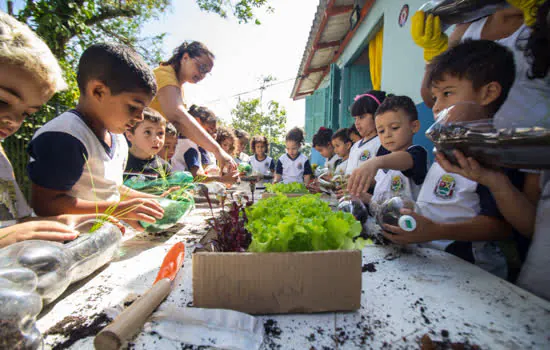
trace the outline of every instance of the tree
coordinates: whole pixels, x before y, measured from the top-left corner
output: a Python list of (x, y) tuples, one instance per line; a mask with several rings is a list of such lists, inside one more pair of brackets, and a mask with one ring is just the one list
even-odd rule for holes
[(268, 13), (272, 13), (275, 9), (269, 5), (267, 0), (240, 0), (236, 1), (228, 0), (196, 0), (201, 10), (208, 12), (216, 13), (223, 18), (228, 18), (228, 11), (232, 12), (233, 16), (237, 18), (239, 23), (248, 23), (252, 21), (257, 25), (261, 24), (260, 20), (254, 15), (254, 10), (264, 7)]
[(287, 114), (285, 109), (277, 101), (269, 101), (267, 112), (261, 112), (261, 103), (259, 98), (239, 101), (236, 107), (232, 111), (232, 126), (236, 129), (241, 129), (248, 132), (251, 136), (258, 135), (266, 136), (270, 142), (279, 142), (285, 130)]

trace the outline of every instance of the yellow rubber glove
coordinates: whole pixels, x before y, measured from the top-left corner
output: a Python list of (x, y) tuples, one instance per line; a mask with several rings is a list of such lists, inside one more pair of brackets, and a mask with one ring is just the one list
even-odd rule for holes
[(432, 60), (435, 57), (447, 50), (448, 46), (448, 38), (446, 34), (442, 32), (440, 20), (438, 16), (434, 17), (431, 13), (426, 17), (424, 11), (418, 11), (412, 16), (411, 23), (411, 35), (413, 40), (416, 44), (424, 49), (424, 59), (428, 62)]
[(508, 3), (514, 7), (522, 10), (524, 18), (525, 25), (532, 27), (536, 22), (536, 18), (538, 10), (538, 6), (544, 3), (546, 0), (507, 0)]

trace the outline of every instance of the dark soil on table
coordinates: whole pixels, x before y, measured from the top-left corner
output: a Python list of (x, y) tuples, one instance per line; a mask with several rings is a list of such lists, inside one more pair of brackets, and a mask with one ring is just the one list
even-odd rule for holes
[(52, 346), (52, 350), (58, 350), (67, 349), (81, 339), (96, 335), (112, 321), (106, 314), (101, 313), (99, 314), (95, 314), (89, 317), (79, 316), (68, 316), (49, 329), (44, 335), (45, 338), (49, 335), (60, 335), (66, 339), (64, 341), (57, 343)]
[(362, 267), (362, 272), (375, 272), (377, 271), (375, 265), (375, 263), (367, 263), (369, 264), (364, 264)]
[(274, 339), (280, 339), (282, 332), (278, 325), (277, 320), (269, 319), (264, 322), (264, 328), (265, 334), (264, 339), (264, 343), (268, 349), (280, 349), (281, 345), (276, 343)]

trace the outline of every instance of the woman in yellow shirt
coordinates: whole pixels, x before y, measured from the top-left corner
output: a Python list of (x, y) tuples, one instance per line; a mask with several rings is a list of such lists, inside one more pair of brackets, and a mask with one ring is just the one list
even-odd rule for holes
[(179, 130), (178, 131), (206, 150), (214, 153), (220, 164), (221, 168), (225, 166), (236, 173), (236, 165), (232, 157), (223, 150), (220, 146), (199, 124), (189, 113), (184, 99), (183, 84), (188, 83), (195, 84), (202, 80), (212, 69), (215, 57), (204, 44), (195, 41), (190, 43), (185, 42), (175, 49), (171, 58), (167, 62), (162, 62), (154, 71), (158, 87), (158, 92), (150, 106), (158, 111)]

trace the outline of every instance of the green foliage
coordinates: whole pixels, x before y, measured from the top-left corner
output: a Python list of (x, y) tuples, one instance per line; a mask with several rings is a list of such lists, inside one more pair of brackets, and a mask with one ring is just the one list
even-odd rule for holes
[(289, 184), (282, 183), (270, 184), (266, 184), (266, 191), (270, 193), (276, 193), (280, 194), (291, 193), (304, 193), (304, 194), (308, 193), (308, 191), (306, 187), (303, 183), (294, 182), (292, 183), (287, 183)]
[(269, 101), (267, 112), (263, 112), (261, 108), (261, 102), (259, 98), (239, 101), (237, 105), (232, 111), (232, 126), (236, 129), (241, 129), (248, 132), (251, 136), (260, 135), (266, 136), (270, 142), (278, 142), (284, 134), (287, 117), (286, 111), (277, 101)]
[(239, 23), (248, 23), (253, 21), (257, 25), (262, 24), (255, 14), (254, 11), (261, 8), (265, 8), (268, 13), (272, 13), (274, 11), (273, 7), (269, 6), (268, 0), (240, 0), (236, 1), (230, 0), (196, 0), (201, 10), (218, 14), (223, 18), (228, 18), (228, 12), (231, 12), (234, 17), (236, 17)]
[(248, 221), (246, 228), (252, 235), (252, 241), (249, 247), (250, 252), (277, 252), (310, 251), (345, 249), (362, 249), (366, 242), (358, 236), (361, 232), (361, 224), (349, 213), (332, 211), (328, 204), (320, 199), (318, 195), (308, 195), (290, 198), (280, 195), (261, 200), (246, 210)]

